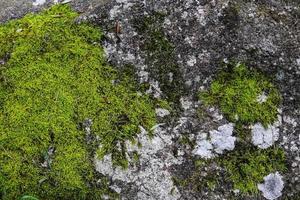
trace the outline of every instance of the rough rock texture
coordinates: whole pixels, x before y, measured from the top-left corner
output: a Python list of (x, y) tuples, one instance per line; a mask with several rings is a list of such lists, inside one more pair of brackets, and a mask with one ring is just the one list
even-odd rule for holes
[[(155, 131), (155, 136), (150, 140), (145, 130), (141, 127), (142, 131), (138, 138), (141, 147), (139, 148), (137, 144), (131, 144), (129, 141), (126, 145), (129, 154), (139, 151), (139, 160), (134, 164), (130, 166), (128, 170), (124, 170), (118, 167), (114, 168), (111, 161), (111, 156), (107, 156), (102, 160), (96, 160), (96, 170), (105, 175), (109, 175), (116, 184), (120, 191), (114, 190), (121, 194), (122, 198), (127, 199), (167, 199), (165, 200), (177, 199), (181, 196), (173, 185), (170, 173), (168, 172), (168, 168), (172, 165), (182, 163), (181, 158), (177, 159), (173, 156), (171, 147), (172, 141), (172, 136), (167, 133), (163, 128), (157, 127)], [(125, 185), (130, 185), (134, 187), (121, 188)]]
[[(106, 37), (103, 41), (109, 62), (116, 67), (120, 67), (128, 65), (134, 66), (140, 82), (149, 84), (148, 92), (156, 98), (164, 96), (167, 91), (160, 88), (168, 83), (160, 82), (155, 74), (151, 73), (160, 61), (148, 61), (149, 53), (145, 50), (144, 46), (148, 33), (138, 32), (139, 23), (137, 19), (152, 16), (156, 13), (164, 13), (164, 19), (161, 25), (162, 32), (171, 44), (175, 45), (172, 59), (176, 65), (179, 76), (174, 76), (173, 72), (165, 72), (163, 79), (182, 83), (181, 104), (176, 106), (178, 110), (176, 115), (168, 115), (162, 120), (164, 124), (156, 128), (154, 137), (151, 141), (143, 132), (140, 136), (141, 148), (128, 144), (129, 154), (136, 150), (140, 155), (140, 160), (134, 165), (130, 165), (127, 171), (112, 167), (108, 156), (103, 160), (96, 160), (96, 169), (112, 179), (112, 188), (121, 194), (122, 199), (230, 199), (234, 198), (243, 199), (260, 199), (264, 197), (234, 197), (235, 193), (230, 186), (224, 182), (223, 186), (210, 192), (202, 191), (196, 193), (188, 190), (178, 190), (172, 180), (173, 173), (185, 176), (192, 170), (190, 162), (193, 149), (188, 145), (183, 145), (179, 142), (185, 138), (196, 141), (197, 135), (217, 129), (228, 122), (216, 108), (203, 108), (202, 103), (197, 101), (196, 92), (206, 89), (214, 76), (220, 68), (220, 63), (234, 59), (260, 70), (271, 78), (275, 84), (279, 88), (283, 98), (281, 109), (282, 124), (278, 127), (279, 133), (278, 144), (284, 148), (288, 160), (287, 171), (283, 174), (285, 181), (285, 187), (282, 193), (282, 198), (296, 200), (300, 195), (300, 157), (299, 153), (300, 143), (300, 48), (300, 0), (245, 1), (235, 0), (144, 0), (74, 0), (69, 3), (76, 10), (82, 13), (80, 20), (89, 20), (101, 25)], [(4, 22), (10, 19), (18, 18), (29, 12), (35, 12), (56, 2), (48, 0), (43, 4), (30, 0), (0, 0), (0, 22)], [(116, 23), (122, 29), (118, 34), (115, 30)], [(257, 101), (262, 101), (266, 98), (262, 95)], [(206, 143), (205, 147), (212, 148)], [(200, 108), (201, 114), (196, 110)]]

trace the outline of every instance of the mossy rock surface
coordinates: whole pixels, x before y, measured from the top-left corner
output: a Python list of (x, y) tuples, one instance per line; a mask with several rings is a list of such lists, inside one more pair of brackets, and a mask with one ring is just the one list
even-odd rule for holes
[[(212, 83), (208, 92), (201, 93), (200, 98), (208, 105), (216, 105), (227, 116), (228, 120), (245, 124), (251, 124), (259, 122), (266, 126), (272, 123), (277, 119), (278, 109), (281, 99), (280, 93), (268, 78), (256, 71), (248, 68), (243, 64), (229, 64), (224, 70), (220, 72)], [(259, 99), (263, 95), (267, 96), (261, 103)]]
[(263, 182), (263, 178), (269, 174), (277, 171), (282, 172), (286, 170), (286, 160), (284, 150), (281, 148), (276, 147), (263, 150), (261, 149), (257, 149), (254, 147), (246, 147), (238, 146), (234, 151), (229, 153), (223, 157), (218, 160), (219, 164), (227, 170), (228, 176), (230, 180), (233, 184), (234, 189), (240, 191), (242, 195), (249, 195), (257, 194), (258, 192), (257, 184)]
[[(113, 69), (102, 60), (109, 71), (107, 77), (111, 76), (115, 85), (124, 85), (124, 77), (134, 87), (129, 91), (139, 91), (143, 90), (171, 101), (170, 115), (163, 118), (159, 117), (160, 126), (151, 141), (144, 134), (138, 135), (138, 140), (132, 142), (134, 149), (123, 144), (127, 139), (117, 140), (113, 143), (116, 148), (98, 148), (99, 144), (105, 141), (104, 136), (94, 130), (98, 120), (92, 115), (84, 115), (76, 111), (72, 123), (77, 124), (74, 129), (80, 138), (76, 145), (80, 144), (86, 156), (87, 170), (94, 164), (90, 161), (96, 159), (96, 169), (90, 173), (81, 173), (83, 189), (66, 190), (57, 180), (43, 178), (50, 176), (42, 174), (41, 179), (37, 178), (46, 189), (34, 188), (21, 193), (16, 198), (5, 196), (6, 200), (35, 197), (41, 199), (74, 199), (78, 198), (87, 199), (110, 198), (103, 195), (110, 192), (109, 188), (119, 193), (119, 199), (162, 199), (166, 200), (183, 199), (264, 199), (263, 194), (254, 187), (258, 182), (262, 184), (261, 176), (257, 176), (256, 171), (266, 174), (277, 170), (283, 178), (284, 184), (281, 199), (298, 199), (300, 188), (300, 163), (297, 151), (300, 147), (299, 138), (299, 96), (300, 92), (299, 81), (299, 28), (300, 4), (299, 0), (274, 1), (184, 1), (162, 0), (153, 1), (119, 0), (71, 0), (68, 4), (75, 10), (81, 13), (77, 21), (89, 21), (101, 26), (103, 36), (101, 40), (110, 63), (115, 64), (118, 70)], [(247, 74), (253, 79), (258, 74), (276, 90), (280, 91), (281, 103), (275, 103), (273, 108), (265, 107), (273, 112), (264, 112), (262, 117), (245, 112), (244, 120), (237, 114), (237, 106), (232, 106), (237, 100), (232, 95), (224, 95), (224, 88), (237, 88), (232, 86), (235, 79), (233, 73), (234, 64), (223, 69), (220, 63), (233, 60), (246, 64)], [(196, 147), (196, 138), (203, 132), (214, 130), (228, 121), (233, 122), (235, 128), (232, 136), (237, 137), (235, 149), (227, 152), (212, 160), (200, 160), (192, 152)], [(21, 18), (29, 12), (37, 12), (60, 1), (48, 0), (9, 0), (0, 2), (0, 24), (12, 19)], [(279, 137), (275, 145), (265, 150), (260, 150), (251, 144), (251, 125), (266, 118), (265, 124), (272, 124), (279, 113), (283, 123), (274, 123), (273, 127), (278, 125)], [(52, 172), (58, 152), (51, 153), (56, 144), (49, 142), (35, 164), (29, 159), (23, 160), (43, 172)], [(198, 91), (206, 88), (213, 82), (218, 81), (222, 72), (230, 79), (220, 83), (226, 83), (219, 91), (222, 96), (215, 98), (206, 106), (197, 97)], [(255, 105), (260, 101), (266, 103), (262, 94), (270, 98), (268, 89), (254, 90), (258, 93), (252, 96), (255, 113), (261, 112)], [(2, 106), (10, 87), (14, 88), (7, 76), (0, 76), (2, 87)], [(142, 84), (135, 85), (129, 76), (118, 71), (128, 65), (130, 75), (135, 75)], [(3, 187), (7, 192), (8, 175), (1, 172), (1, 198), (3, 198)], [(224, 114), (219, 103), (224, 100), (226, 96), (234, 103), (222, 106), (229, 114)], [(9, 53), (0, 58), (0, 66), (3, 72), (3, 62), (8, 67)], [(107, 155), (103, 161), (94, 158), (98, 150), (98, 156), (113, 153), (113, 159)], [(123, 114), (119, 116), (118, 129), (128, 118)], [(87, 135), (83, 130), (91, 123), (91, 134)], [(9, 144), (4, 147), (20, 156), (19, 150), (12, 150)], [(116, 165), (128, 166), (127, 171), (113, 166), (112, 162)], [(61, 187), (59, 196), (57, 191), (48, 192), (55, 187)], [(52, 161), (49, 167), (41, 167), (47, 160)], [(87, 44), (99, 46), (99, 41), (91, 41)], [(58, 140), (56, 134), (50, 132), (49, 137)], [(192, 103), (182, 108), (179, 99), (184, 103)], [(270, 167), (260, 163), (261, 159), (267, 162)], [(158, 141), (160, 145), (148, 145), (154, 141)], [(240, 168), (248, 168), (246, 176)], [(7, 43), (3, 41), (2, 48), (8, 48)], [(80, 105), (84, 108), (82, 103), (74, 103), (75, 107)], [(280, 109), (280, 113), (274, 112), (275, 107)], [(8, 118), (3, 113), (1, 121)], [(1, 142), (0, 147), (2, 156), (4, 153)], [(116, 24), (119, 24), (120, 31), (116, 31)], [(72, 89), (72, 97), (78, 97)], [(102, 101), (113, 102), (104, 97)], [(256, 88), (262, 86), (259, 80)], [(285, 154), (284, 158), (276, 150)], [(83, 190), (83, 195), (76, 193)], [(4, 166), (1, 159), (0, 168)], [(283, 164), (287, 169), (281, 170)], [(129, 154), (129, 160), (124, 159)], [(238, 105), (245, 107), (245, 103)], [(79, 84), (71, 88), (77, 88)]]
[(172, 104), (173, 104), (173, 108), (178, 108), (180, 98), (184, 93), (184, 84), (183, 79), (179, 65), (177, 63), (175, 53), (176, 53), (175, 46), (164, 32), (163, 25), (166, 14), (159, 12), (153, 12), (148, 16), (144, 16), (140, 18), (135, 19), (134, 22), (135, 28), (140, 36), (142, 37), (143, 41), (141, 46), (141, 50), (145, 52), (145, 60), (146, 64), (150, 66), (150, 76), (159, 82), (162, 91), (162, 95)]
[(219, 166), (223, 167), (226, 171), (225, 176), (233, 186), (235, 190), (239, 191), (241, 196), (254, 195), (258, 193), (257, 184), (263, 182), (263, 178), (269, 174), (277, 171), (282, 172), (286, 169), (286, 157), (283, 149), (275, 146), (267, 149), (260, 149), (251, 144), (251, 130), (248, 128), (255, 123), (261, 123), (266, 127), (274, 122), (277, 118), (279, 105), (281, 101), (281, 97), (279, 92), (269, 79), (261, 73), (242, 64), (237, 64), (229, 63), (220, 71), (212, 82), (208, 91), (200, 93), (200, 99), (208, 106), (215, 106), (219, 108), (226, 117), (227, 120), (236, 123), (234, 132), (238, 138), (235, 149), (215, 159)]
[[(139, 125), (148, 130), (156, 123), (153, 101), (147, 96), (137, 92), (131, 78), (125, 74), (120, 75), (116, 70), (106, 64), (103, 51), (99, 42), (103, 33), (98, 28), (86, 23), (76, 24), (75, 20), (78, 14), (65, 5), (57, 5), (39, 14), (30, 14), (21, 19), (12, 21), (0, 26), (0, 57), (5, 62), (0, 69), (1, 78), (0, 87), (0, 195), (1, 199), (19, 199), (23, 194), (43, 199), (73, 199), (100, 198), (102, 194), (109, 192), (104, 183), (98, 188), (90, 183), (94, 182), (93, 152), (97, 150), (99, 159), (108, 154), (112, 154), (115, 165), (121, 165), (124, 169), (128, 164), (123, 143), (127, 140), (133, 140), (139, 132)], [(92, 133), (97, 140), (93, 140), (94, 144), (87, 144), (84, 128), (79, 126), (87, 119), (92, 120)], [(90, 148), (99, 144), (101, 148)]]

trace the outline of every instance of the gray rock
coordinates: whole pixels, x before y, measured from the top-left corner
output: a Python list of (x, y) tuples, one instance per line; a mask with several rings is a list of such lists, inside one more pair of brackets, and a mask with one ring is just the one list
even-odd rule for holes
[[(110, 155), (105, 156), (103, 160), (99, 160), (96, 158), (95, 162), (97, 171), (105, 175), (109, 175), (113, 181), (121, 181), (127, 184), (132, 184), (137, 185), (138, 191), (134, 199), (154, 200), (159, 199), (171, 200), (175, 199), (179, 199), (180, 195), (176, 187), (173, 183), (171, 174), (167, 169), (172, 165), (181, 163), (180, 158), (175, 158), (170, 151), (169, 147), (172, 145), (172, 137), (162, 128), (158, 126), (155, 130), (155, 135), (151, 140), (148, 136), (147, 132), (141, 126), (141, 133), (138, 137), (138, 141), (142, 144), (142, 148), (140, 148), (136, 145), (134, 145), (128, 142), (126, 144), (129, 155), (132, 152), (138, 151), (139, 155), (139, 165), (130, 165), (128, 169), (124, 170), (118, 167), (113, 168)], [(121, 193), (125, 199), (131, 199), (125, 197), (129, 194)], [(163, 153), (163, 156), (158, 156)]]
[[(231, 144), (222, 149), (217, 141), (213, 146), (211, 138), (197, 138), (199, 132), (209, 133), (212, 129), (219, 133), (218, 127), (227, 123), (225, 117), (214, 111), (204, 110), (203, 116), (197, 117), (197, 107), (198, 103), (196, 99), (198, 92), (207, 89), (218, 71), (222, 68), (219, 62), (227, 63), (232, 60), (240, 61), (268, 75), (279, 89), (282, 96), (282, 109), (283, 123), (275, 128), (280, 130), (279, 144), (286, 148), (286, 155), (289, 163), (297, 162), (299, 166), (299, 147), (299, 143), (300, 106), (299, 102), (300, 86), (300, 69), (299, 32), (300, 28), (299, 17), (300, 4), (299, 0), (245, 1), (231, 0), (213, 1), (201, 0), (184, 0), (180, 1), (170, 0), (142, 1), (138, 0), (73, 0), (70, 4), (73, 8), (81, 13), (80, 20), (89, 20), (101, 26), (106, 39), (102, 43), (106, 52), (108, 61), (117, 68), (126, 65), (133, 65), (139, 82), (149, 84), (149, 94), (158, 98), (164, 97), (165, 93), (162, 89), (163, 84), (154, 78), (152, 74), (153, 67), (159, 62), (155, 59), (152, 66), (145, 61), (151, 53), (142, 51), (145, 35), (137, 33), (135, 19), (153, 15), (153, 13), (164, 13), (165, 17), (162, 28), (165, 35), (174, 46), (174, 63), (178, 64), (179, 73), (182, 77), (182, 83), (185, 87), (182, 104), (183, 111), (165, 123), (163, 127), (164, 133), (157, 134), (154, 140), (147, 145), (146, 137), (142, 136), (144, 145), (141, 149), (134, 146), (141, 156), (141, 164), (136, 167), (130, 168), (125, 172), (115, 169), (110, 165), (109, 156), (102, 161), (97, 161), (97, 170), (113, 179), (113, 185), (117, 185), (122, 199), (188, 199), (232, 199), (232, 193), (226, 181), (219, 183), (220, 187), (212, 192), (202, 191), (194, 193), (186, 188), (179, 193), (175, 188), (175, 197), (168, 194), (173, 186), (171, 179), (172, 173), (168, 168), (177, 167), (183, 177), (187, 177), (185, 169), (191, 170), (189, 165), (180, 164), (190, 159), (192, 150), (184, 149), (174, 140), (178, 137), (186, 136), (192, 140), (196, 138), (196, 146), (203, 148), (200, 152), (210, 152), (215, 156), (224, 149), (230, 149)], [(30, 12), (36, 12), (57, 2), (56, 0), (47, 0), (45, 4), (33, 7), (34, 0), (0, 0), (0, 22), (21, 17)], [(295, 199), (300, 191), (299, 183), (300, 167), (292, 167), (285, 173), (286, 184), (283, 196), (288, 199)], [(270, 146), (273, 140), (272, 134), (257, 134), (256, 144), (263, 147)], [(166, 77), (170, 82), (175, 83), (177, 74), (166, 71)], [(117, 20), (121, 27), (120, 41), (117, 39), (114, 28)], [(180, 156), (176, 158), (173, 153), (173, 149), (178, 150)], [(258, 97), (258, 102), (266, 101), (263, 95)], [(207, 144), (201, 144), (201, 140), (207, 140), (213, 148)], [(247, 199), (258, 199), (261, 197), (247, 197)]]

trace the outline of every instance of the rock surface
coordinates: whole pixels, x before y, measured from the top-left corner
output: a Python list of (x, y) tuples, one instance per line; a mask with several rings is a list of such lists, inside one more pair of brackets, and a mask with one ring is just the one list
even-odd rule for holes
[[(232, 199), (235, 194), (227, 183), (212, 192), (203, 191), (196, 194), (191, 191), (182, 191), (176, 188), (172, 179), (174, 171), (178, 171), (184, 176), (190, 168), (189, 163), (193, 149), (187, 146), (185, 148), (178, 142), (185, 136), (196, 141), (197, 135), (214, 130), (223, 125), (228, 123), (216, 108), (206, 109), (199, 119), (197, 110), (202, 104), (197, 101), (196, 93), (208, 87), (212, 79), (220, 68), (220, 63), (233, 59), (240, 61), (260, 70), (271, 77), (276, 86), (280, 89), (283, 99), (281, 116), (283, 120), (276, 133), (277, 143), (285, 149), (288, 162), (288, 169), (283, 175), (285, 179), (285, 187), (282, 193), (282, 198), (295, 199), (300, 196), (300, 159), (299, 155), (300, 141), (300, 6), (299, 0), (289, 0), (285, 1), (275, 0), (269, 1), (207, 0), (151, 0), (147, 1), (135, 0), (74, 0), (69, 2), (71, 6), (82, 14), (79, 20), (88, 20), (100, 25), (105, 33), (104, 45), (108, 60), (113, 65), (117, 67), (129, 65), (134, 66), (140, 82), (147, 82), (150, 86), (149, 93), (158, 98), (164, 96), (167, 91), (161, 89), (167, 83), (159, 82), (157, 76), (151, 73), (155, 68), (157, 62), (149, 63), (147, 59), (148, 54), (143, 47), (148, 33), (139, 33), (137, 19), (153, 15), (153, 13), (164, 13), (165, 17), (161, 25), (162, 32), (174, 47), (173, 59), (176, 64), (180, 76), (175, 77), (171, 71), (164, 74), (172, 84), (176, 77), (184, 87), (181, 100), (181, 105), (177, 106), (180, 111), (177, 116), (166, 115), (166, 111), (157, 111), (164, 119), (165, 124), (156, 127), (154, 138), (150, 140), (143, 131), (139, 137), (142, 144), (142, 148), (127, 143), (128, 154), (138, 150), (140, 157), (139, 162), (134, 165), (130, 165), (127, 171), (112, 167), (109, 156), (104, 159), (95, 161), (96, 169), (101, 173), (108, 176), (112, 179), (111, 188), (121, 194), (122, 199)], [(61, 1), (49, 0), (44, 1), (28, 0), (0, 0), (0, 22), (20, 17), (30, 12), (36, 12), (45, 7)], [(200, 153), (204, 151), (208, 158), (214, 145), (207, 142), (198, 143)], [(220, 148), (217, 138), (213, 143), (217, 147), (216, 152), (232, 148), (233, 137), (229, 147)], [(269, 146), (269, 141), (255, 141), (255, 143)], [(256, 197), (236, 197), (242, 199), (260, 199), (264, 196)], [(121, 28), (120, 34), (115, 32), (116, 22)], [(283, 184), (279, 181), (279, 190)], [(265, 187), (261, 186), (261, 190), (265, 191)], [(263, 101), (263, 96), (257, 99)], [(275, 192), (276, 198), (279, 193)]]

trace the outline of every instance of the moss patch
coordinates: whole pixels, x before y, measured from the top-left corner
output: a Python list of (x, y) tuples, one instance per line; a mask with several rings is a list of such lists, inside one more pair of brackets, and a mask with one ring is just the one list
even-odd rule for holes
[[(228, 120), (236, 123), (234, 133), (238, 138), (235, 149), (222, 156), (209, 160), (195, 161), (201, 164), (197, 166), (205, 166), (211, 174), (203, 178), (198, 167), (195, 168), (191, 176), (180, 181), (176, 180), (179, 185), (186, 187), (195, 186), (200, 188), (199, 190), (206, 188), (214, 189), (218, 184), (220, 180), (225, 181), (226, 185), (234, 185), (231, 187), (240, 191), (240, 196), (255, 195), (258, 191), (257, 184), (263, 182), (263, 178), (269, 174), (277, 171), (282, 172), (286, 169), (286, 161), (283, 148), (275, 147), (263, 150), (253, 146), (249, 140), (250, 134), (249, 125), (259, 122), (266, 126), (274, 122), (277, 118), (278, 111), (277, 110), (281, 100), (280, 94), (270, 80), (257, 71), (248, 68), (242, 64), (229, 64), (220, 72), (212, 83), (208, 91), (199, 94), (200, 98), (204, 102), (205, 106), (218, 106)], [(218, 174), (219, 176), (215, 176), (216, 173), (211, 165), (212, 162), (226, 170)], [(199, 117), (205, 117), (205, 113), (202, 107), (198, 113)], [(198, 183), (194, 180), (201, 180), (203, 183)]]
[[(235, 65), (228, 65), (226, 69), (220, 72), (216, 78), (212, 83), (209, 91), (200, 94), (200, 98), (208, 105), (213, 105), (218, 106), (231, 122), (239, 122), (243, 124), (250, 124), (260, 122), (265, 126), (274, 122), (277, 117), (277, 109), (280, 103), (281, 99), (279, 92), (275, 87), (268, 79), (258, 72), (253, 70), (248, 69), (245, 65), (241, 64)], [(259, 103), (258, 99), (261, 94), (266, 94), (267, 98), (266, 101)]]
[(247, 148), (243, 147), (239, 147), (234, 151), (229, 153), (223, 157), (218, 160), (219, 164), (225, 168), (234, 187), (234, 189), (238, 189), (242, 194), (253, 194), (258, 192), (257, 184), (263, 182), (263, 178), (269, 174), (277, 171), (281, 172), (286, 169), (285, 156), (283, 149), (279, 148), (271, 148), (264, 150), (257, 149), (254, 147), (249, 147)]
[(164, 14), (155, 12), (150, 15), (136, 19), (134, 23), (139, 34), (143, 38), (143, 42), (141, 48), (146, 54), (146, 63), (150, 68), (149, 70), (150, 74), (154, 79), (159, 81), (161, 89), (166, 96), (165, 96), (168, 101), (174, 103), (179, 103), (179, 100), (183, 92), (183, 79), (179, 67), (176, 62), (175, 55), (175, 50), (174, 46), (167, 37), (164, 32), (162, 28), (165, 16)]
[[(250, 145), (238, 144), (235, 150), (224, 155), (210, 160), (192, 158), (194, 161), (188, 165), (189, 170), (182, 172), (183, 168), (179, 168), (180, 171), (176, 173), (173, 177), (174, 184), (178, 186), (180, 190), (189, 191), (193, 193), (202, 192), (210, 192), (216, 189), (221, 190), (223, 189), (225, 184), (227, 189), (235, 189), (240, 191), (239, 196), (243, 197), (255, 195), (259, 192), (256, 184), (262, 183), (264, 177), (277, 171), (283, 173), (286, 169), (286, 160), (284, 150), (281, 148), (276, 147), (262, 150)], [(216, 166), (222, 167), (225, 171), (220, 171)]]
[(103, 55), (103, 50), (99, 44), (102, 33), (97, 28), (85, 23), (78, 24), (74, 22), (78, 14), (74, 12), (67, 6), (58, 5), (37, 15), (30, 14), (21, 19), (12, 21), (0, 26), (0, 59), (5, 59), (5, 64), (0, 66), (0, 157), (0, 199), (19, 199), (23, 194), (45, 199), (99, 199), (102, 193), (109, 193), (106, 181), (101, 182), (101, 188), (94, 184), (95, 174), (93, 167), (91, 150), (86, 143), (85, 132), (78, 125), (88, 118), (93, 121), (92, 132), (100, 141), (98, 152), (100, 159), (106, 154), (111, 153), (115, 165), (127, 166), (126, 150), (124, 144), (125, 140), (133, 140), (139, 131), (139, 125), (149, 130), (155, 123), (154, 104), (148, 96), (138, 94), (130, 77), (124, 74), (121, 80), (118, 73), (111, 67), (106, 65)]

